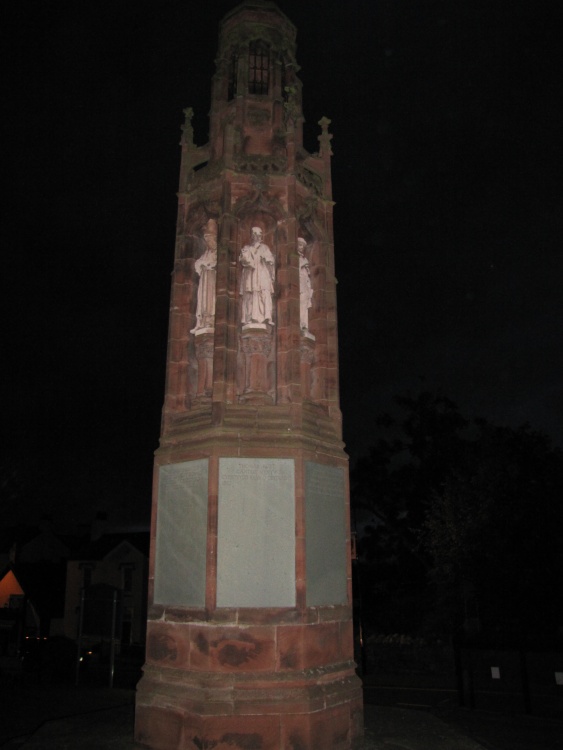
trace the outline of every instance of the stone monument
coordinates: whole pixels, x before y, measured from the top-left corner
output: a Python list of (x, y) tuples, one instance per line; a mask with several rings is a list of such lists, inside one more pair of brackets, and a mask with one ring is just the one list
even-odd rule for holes
[(212, 95), (209, 144), (194, 145), (190, 108), (183, 128), (176, 249), (172, 281), (166, 389), (160, 446), (155, 455), (146, 661), (137, 692), (135, 735), (137, 743), (156, 750), (351, 750), (362, 737), (362, 694), (353, 659), (348, 463), (342, 440), (338, 377), (338, 355), (332, 214), (330, 120), (321, 119), (318, 154), (307, 153), (302, 140), (301, 84), (296, 74), (295, 28), (272, 1), (246, 0), (222, 20)]

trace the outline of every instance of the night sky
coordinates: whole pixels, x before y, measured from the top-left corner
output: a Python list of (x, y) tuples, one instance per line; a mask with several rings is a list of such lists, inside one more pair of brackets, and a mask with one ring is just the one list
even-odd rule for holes
[[(282, 0), (278, 5), (297, 26), (307, 149), (317, 151), (318, 119), (332, 118), (336, 261), (338, 281), (342, 405), (348, 450), (353, 460), (371, 445), (374, 417), (393, 408), (393, 395), (437, 389), (458, 403), (464, 414), (515, 426), (527, 422), (563, 443), (563, 307), (561, 74), (558, 4), (531, 0), (380, 0), (326, 0), (322, 3)], [(173, 262), (182, 108), (193, 106), (196, 143), (205, 144), (219, 20), (237, 3), (224, 0), (96, 3), (22, 1), (3, 8), (5, 32), (3, 144), (6, 150), (2, 255), (2, 522), (37, 521), (42, 513), (51, 513), (56, 525), (89, 519), (100, 509), (115, 523), (146, 522), (149, 518), (153, 451), (157, 448), (163, 395), (170, 277)]]

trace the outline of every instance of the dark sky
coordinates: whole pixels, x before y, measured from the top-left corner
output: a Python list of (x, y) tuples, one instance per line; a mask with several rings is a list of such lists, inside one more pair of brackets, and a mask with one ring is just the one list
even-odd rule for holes
[[(468, 414), (516, 426), (526, 421), (563, 443), (563, 308), (561, 70), (558, 4), (533, 0), (380, 0), (326, 0), (322, 3), (282, 0), (279, 5), (298, 28), (298, 59), (303, 83), (306, 147), (316, 151), (317, 122), (324, 114), (332, 119), (336, 257), (338, 279), (342, 403), (346, 441), (353, 459), (370, 445), (375, 415), (391, 408), (394, 394), (439, 388)], [(207, 141), (207, 117), (219, 19), (237, 3), (224, 0), (96, 3), (23, 1), (5, 8), (3, 144), (6, 150), (2, 259), (3, 344), (2, 479), (19, 490), (3, 494), (3, 521), (32, 520), (49, 511), (58, 525), (66, 517), (83, 521), (104, 509), (116, 523), (149, 519), (153, 451), (157, 447), (163, 394), (170, 275), (173, 259), (182, 108), (193, 106), (197, 143)]]

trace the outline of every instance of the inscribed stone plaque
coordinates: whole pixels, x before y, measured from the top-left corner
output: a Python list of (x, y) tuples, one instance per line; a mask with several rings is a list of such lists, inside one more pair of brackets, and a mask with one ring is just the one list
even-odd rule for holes
[(306, 461), (305, 482), (307, 606), (318, 606), (343, 604), (347, 602), (347, 574), (345, 500), (345, 478), (343, 469)]
[(207, 547), (208, 465), (208, 459), (202, 459), (163, 466), (159, 470), (159, 490), (156, 537), (155, 576), (154, 601), (159, 604), (199, 607), (205, 606), (206, 551)]
[(295, 502), (294, 463), (292, 459), (222, 458), (219, 463), (217, 607), (287, 607), (295, 605)]

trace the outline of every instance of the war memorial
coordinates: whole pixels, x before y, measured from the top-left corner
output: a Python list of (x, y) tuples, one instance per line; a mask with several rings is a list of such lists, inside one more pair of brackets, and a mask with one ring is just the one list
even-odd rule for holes
[(137, 692), (135, 742), (155, 750), (346, 750), (359, 746), (363, 730), (362, 690), (353, 659), (348, 460), (344, 450), (339, 399), (337, 320), (332, 212), (330, 120), (320, 120), (318, 153), (308, 153), (303, 146), (302, 89), (297, 73), (295, 27), (272, 1), (248, 0), (237, 7), (222, 20), (212, 88), (208, 144), (195, 145), (189, 108), (183, 128), (175, 256), (172, 278), (166, 384), (160, 445), (155, 455), (146, 661)]

